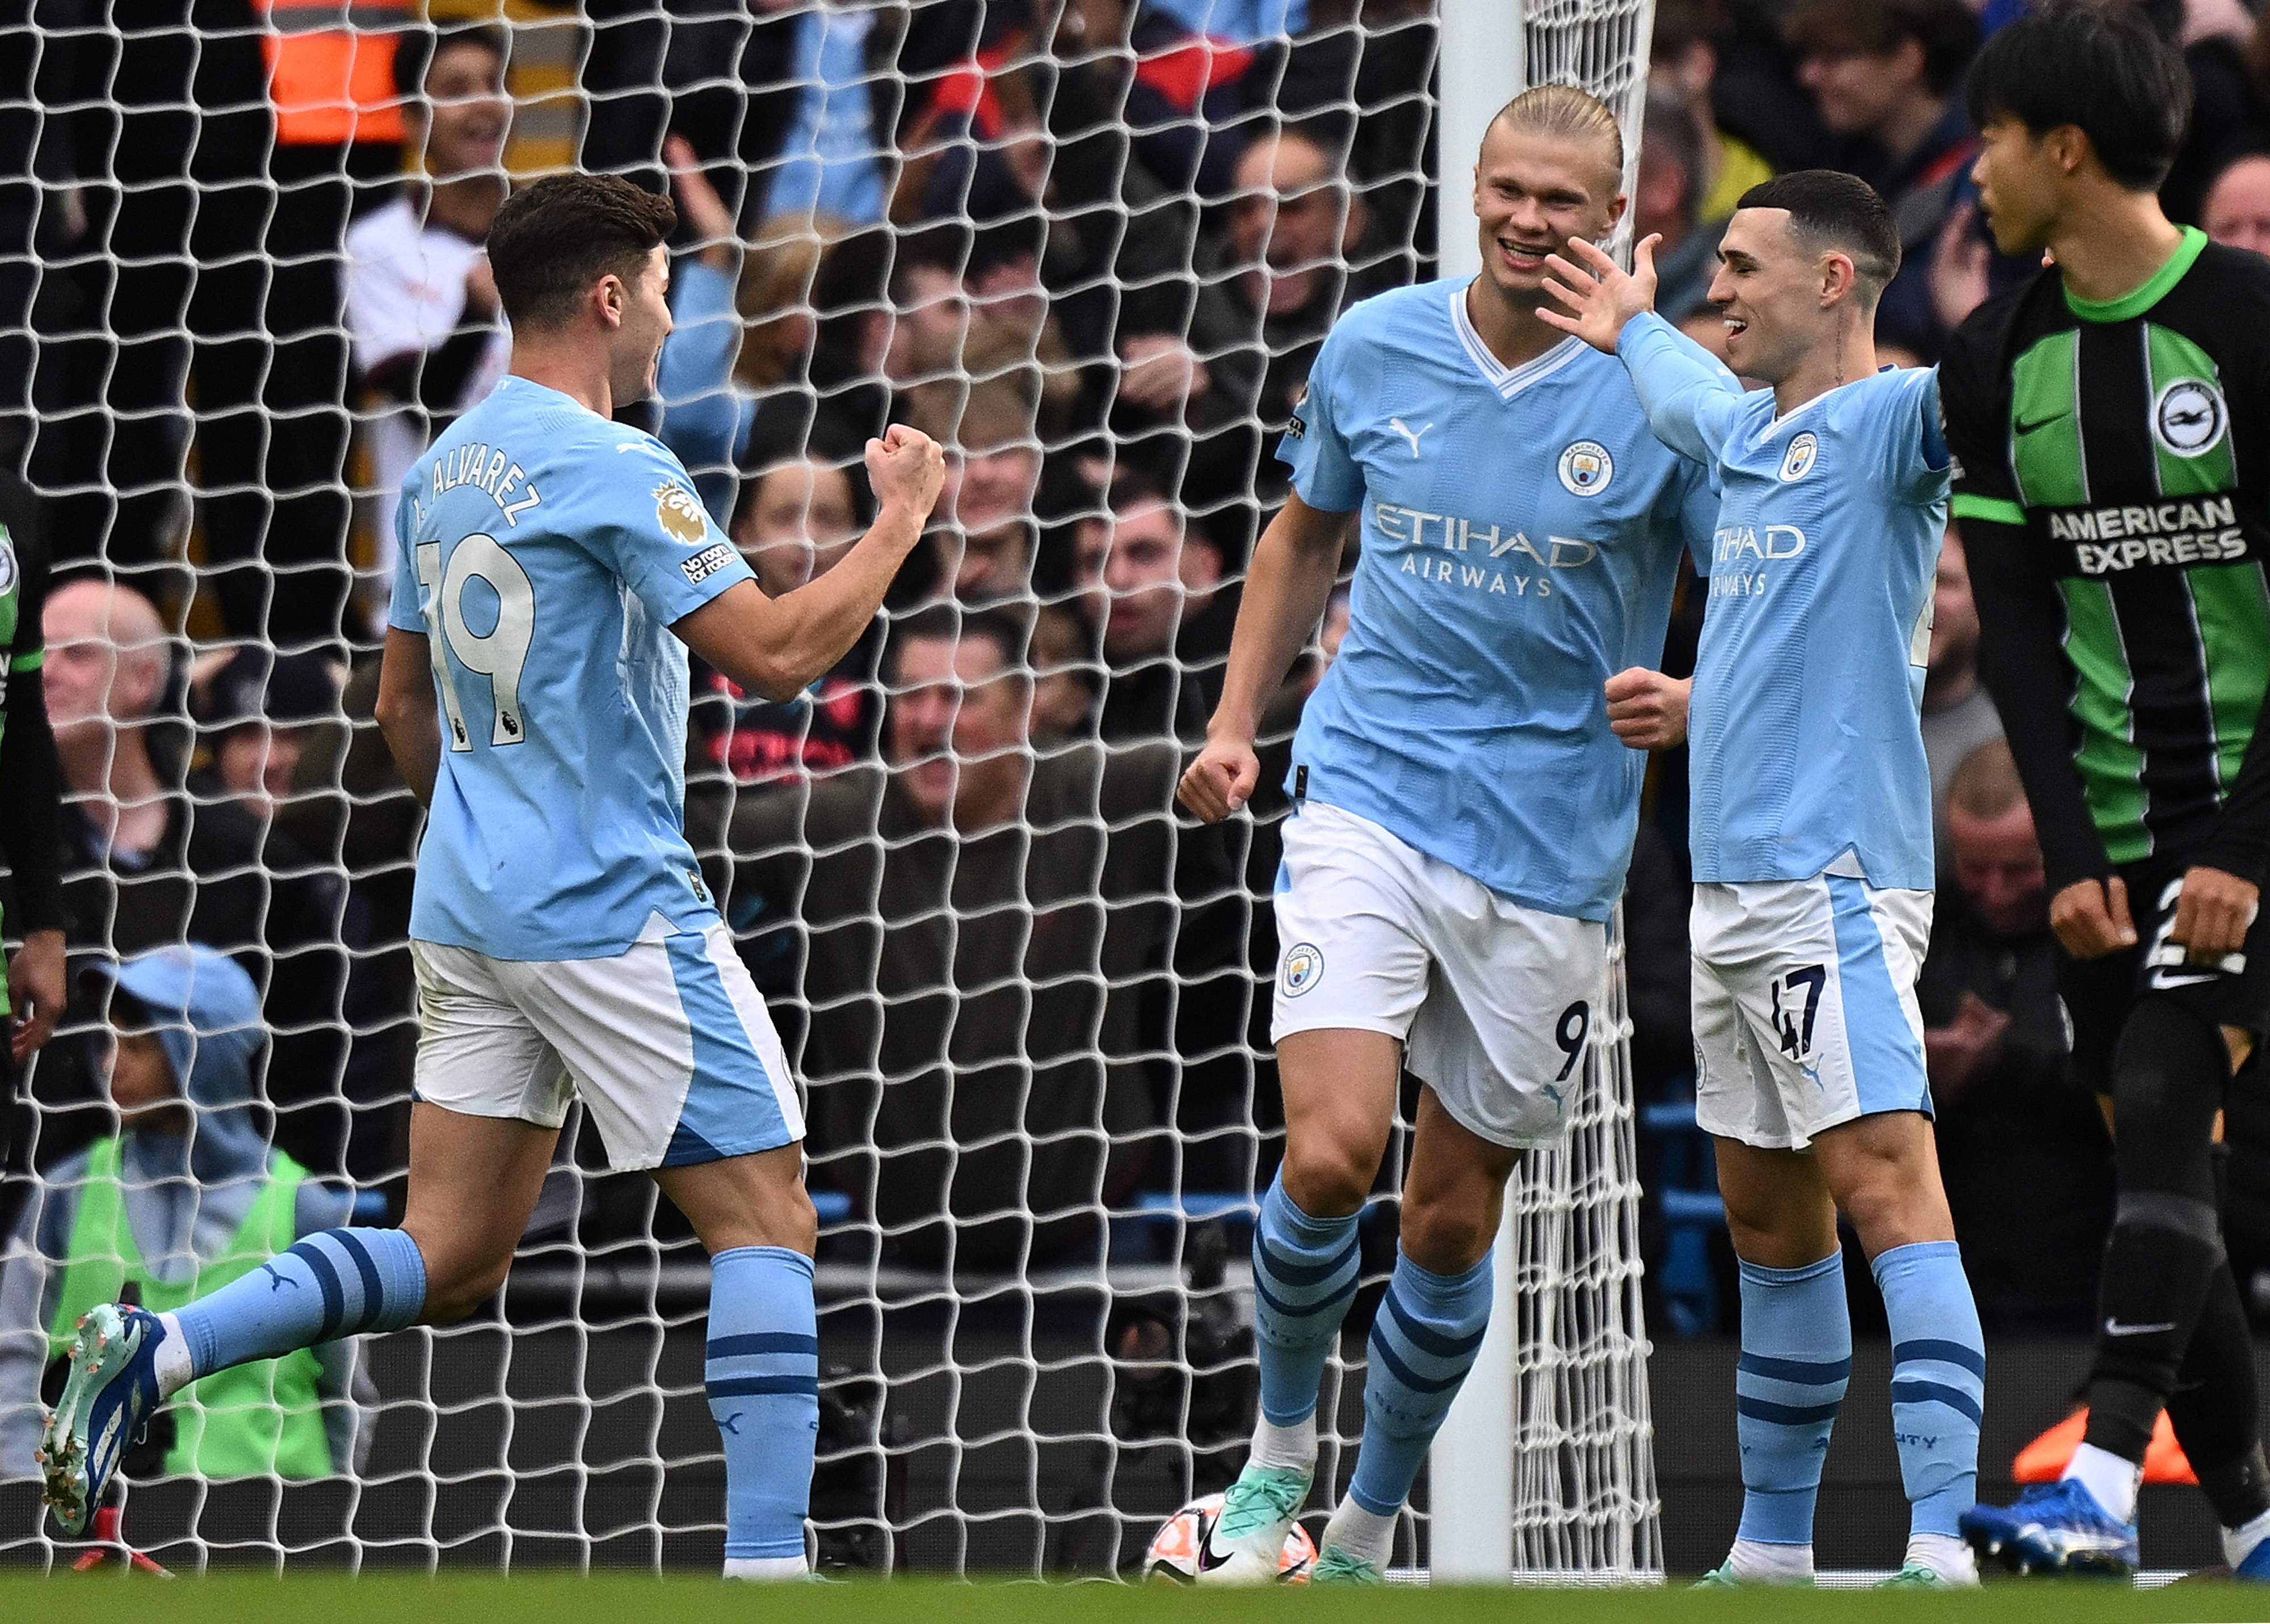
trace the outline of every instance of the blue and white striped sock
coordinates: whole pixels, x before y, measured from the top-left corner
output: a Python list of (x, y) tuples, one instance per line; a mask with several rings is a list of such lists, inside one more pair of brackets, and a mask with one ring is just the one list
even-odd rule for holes
[(1281, 1172), (1265, 1196), (1252, 1247), (1262, 1417), (1265, 1422), (1280, 1427), (1297, 1427), (1314, 1417), (1324, 1364), (1358, 1284), (1361, 1259), (1357, 1215), (1317, 1220), (1302, 1212), (1284, 1191)]
[(1742, 1543), (1810, 1546), (1818, 1489), (1835, 1418), (1849, 1383), (1851, 1361), (1851, 1331), (1840, 1252), (1801, 1268), (1781, 1269), (1740, 1261), (1740, 1350), (1736, 1379), (1737, 1430), (1745, 1494), (1737, 1538)]
[(714, 1255), (704, 1377), (710, 1407), (720, 1431), (726, 1459), (726, 1555), (731, 1576), (732, 1562), (803, 1561), (819, 1417), (818, 1348), (812, 1261), (784, 1247), (755, 1246), (730, 1249)]
[(1406, 1502), (1421, 1465), (1476, 1356), (1487, 1328), (1492, 1305), (1493, 1264), (1489, 1255), (1460, 1274), (1445, 1276), (1423, 1269), (1398, 1252), (1398, 1261), (1370, 1335), (1365, 1398), (1365, 1427), (1348, 1497), (1366, 1511), (1391, 1516)]
[(425, 1303), (427, 1278), (424, 1260), (414, 1241), (400, 1228), (329, 1229), (306, 1237), (256, 1270), (180, 1309), (173, 1316), (186, 1346), (191, 1374), (197, 1378), (244, 1362), (272, 1358), (350, 1336), (397, 1330), (415, 1323)]
[(1960, 1515), (1974, 1505), (1985, 1366), (1982, 1329), (1955, 1242), (1918, 1242), (1886, 1250), (1872, 1265), (1886, 1307), (1893, 1357), (1891, 1391), (1893, 1420), (1904, 1488), (1911, 1503), (1911, 1533), (1955, 1537)]

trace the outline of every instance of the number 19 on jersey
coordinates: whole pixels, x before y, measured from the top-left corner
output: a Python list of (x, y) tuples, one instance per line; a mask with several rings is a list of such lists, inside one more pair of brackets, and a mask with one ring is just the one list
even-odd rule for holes
[[(490, 679), (493, 711), (491, 745), (500, 747), (522, 742), (526, 738), (519, 696), (522, 676), (534, 635), (534, 586), (522, 564), (490, 535), (477, 533), (465, 536), (452, 549), (445, 569), (441, 542), (426, 543), (414, 549), (419, 582), (425, 590), (432, 661), (450, 732), (450, 748), (463, 752), (471, 747), (449, 656), (467, 670)], [(486, 634), (473, 631), (466, 613), (468, 590), (478, 580), (495, 603), (493, 625)]]

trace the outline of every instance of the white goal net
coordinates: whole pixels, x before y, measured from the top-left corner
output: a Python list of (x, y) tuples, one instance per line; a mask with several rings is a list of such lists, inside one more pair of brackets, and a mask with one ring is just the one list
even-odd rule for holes
[[(45, 690), (65, 768), (64, 903), (75, 968), (197, 942), (251, 973), (265, 1031), (197, 1030), (182, 1112), (116, 1118), (102, 979), (81, 980), (63, 1030), (22, 1082), (0, 1263), (0, 1564), (57, 1565), (78, 1554), (41, 1515), (28, 1453), (42, 1376), (76, 1294), (129, 1277), (162, 1304), (243, 1256), (257, 1209), (307, 1229), (399, 1219), (415, 1016), (404, 938), (419, 815), (372, 723), (392, 483), (432, 434), (494, 382), (502, 345), (478, 244), (508, 180), (581, 163), (672, 190), (681, 211), (659, 404), (641, 409), (771, 589), (827, 567), (869, 515), (860, 447), (890, 420), (921, 426), (951, 448), (950, 493), (871, 639), (797, 703), (772, 706), (697, 668), (688, 747), (688, 830), (809, 1093), (824, 1389), (812, 1523), (824, 1564), (918, 1573), (1124, 1573), (1163, 1516), (1235, 1475), (1254, 1415), (1249, 1226), (1283, 1145), (1267, 1027), (1279, 826), (1291, 730), (1344, 626), (1342, 600), (1267, 719), (1254, 815), (1209, 831), (1175, 813), (1173, 782), (1216, 696), (1245, 558), (1284, 486), (1272, 454), (1330, 322), (1354, 300), (1437, 271), (1436, 177), (1462, 197), (1469, 153), (1436, 154), (1458, 22), (1424, 0), (610, 0), (26, 2), (0, 11), (0, 515), (26, 564), (47, 558)], [(167, 1563), (715, 1568), (723, 1539), (723, 1459), (701, 1387), (708, 1266), (684, 1222), (574, 1116), (505, 1292), (468, 1322), (325, 1351), (278, 1398), (265, 1471), (161, 1433), (130, 1462), (123, 1534)], [(1512, 1568), (1568, 1575), (1659, 1572), (1621, 968), (1614, 1020), (1593, 1023), (1570, 1145), (1526, 1162), (1513, 1192), (1502, 1437)], [(1580, 82), (1616, 100), (1636, 151), (1650, 4), (1531, 4), (1526, 77)], [(1407, 1113), (1364, 1226), (1367, 1273), (1326, 1388), (1324, 1476), (1344, 1484), (1361, 1429), (1363, 1337), (1390, 1266)], [(1396, 1560), (1435, 1561), (1424, 1481)]]

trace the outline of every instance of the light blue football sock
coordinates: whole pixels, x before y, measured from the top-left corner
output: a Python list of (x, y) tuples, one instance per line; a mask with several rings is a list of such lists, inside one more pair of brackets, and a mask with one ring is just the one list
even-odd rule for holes
[(1912, 1534), (1959, 1535), (1958, 1517), (1974, 1505), (1985, 1366), (1982, 1329), (1955, 1242), (1918, 1242), (1888, 1250), (1874, 1259), (1873, 1269), (1885, 1303), (1892, 1348), (1891, 1410), (1904, 1488), (1910, 1501)]
[(819, 1361), (812, 1259), (785, 1248), (761, 1246), (730, 1249), (714, 1256), (704, 1378), (709, 1403), (724, 1445), (727, 1486), (726, 1560), (803, 1557), (819, 1418)]
[(1780, 1269), (1740, 1261), (1740, 1349), (1736, 1378), (1737, 1429), (1745, 1494), (1737, 1538), (1748, 1542), (1811, 1546), (1816, 1500), (1833, 1425), (1851, 1376), (1851, 1341), (1841, 1251), (1799, 1269)]
[(197, 1378), (248, 1361), (273, 1358), (349, 1336), (397, 1330), (415, 1323), (425, 1303), (427, 1278), (424, 1260), (414, 1241), (403, 1229), (360, 1227), (327, 1230), (307, 1236), (257, 1269), (175, 1312), (193, 1371)]
[(1252, 1249), (1262, 1414), (1272, 1424), (1291, 1427), (1306, 1420), (1316, 1410), (1324, 1367), (1358, 1284), (1361, 1255), (1356, 1215), (1317, 1220), (1302, 1212), (1284, 1191), (1281, 1172), (1265, 1196)]
[(1363, 1435), (1349, 1494), (1357, 1505), (1376, 1516), (1392, 1516), (1404, 1506), (1433, 1440), (1475, 1359), (1490, 1316), (1494, 1283), (1491, 1255), (1458, 1275), (1443, 1275), (1421, 1268), (1398, 1251), (1398, 1261), (1369, 1339)]

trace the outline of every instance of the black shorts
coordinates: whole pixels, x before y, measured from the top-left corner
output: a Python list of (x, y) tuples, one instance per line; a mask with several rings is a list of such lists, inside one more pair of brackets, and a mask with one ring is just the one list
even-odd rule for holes
[(2073, 1062), (2077, 1077), (2099, 1094), (2110, 1094), (2113, 1048), (2139, 1000), (2148, 996), (2173, 998), (2215, 1026), (2245, 1029), (2259, 1040), (2270, 1032), (2270, 908), (2262, 911), (2247, 934), (2242, 951), (2216, 965), (2189, 962), (2184, 948), (2168, 938), (2175, 920), (2180, 881), (2192, 863), (2184, 858), (2158, 858), (2121, 868), (2139, 946), (2085, 962), (2059, 953), (2059, 985), (2072, 1028)]

